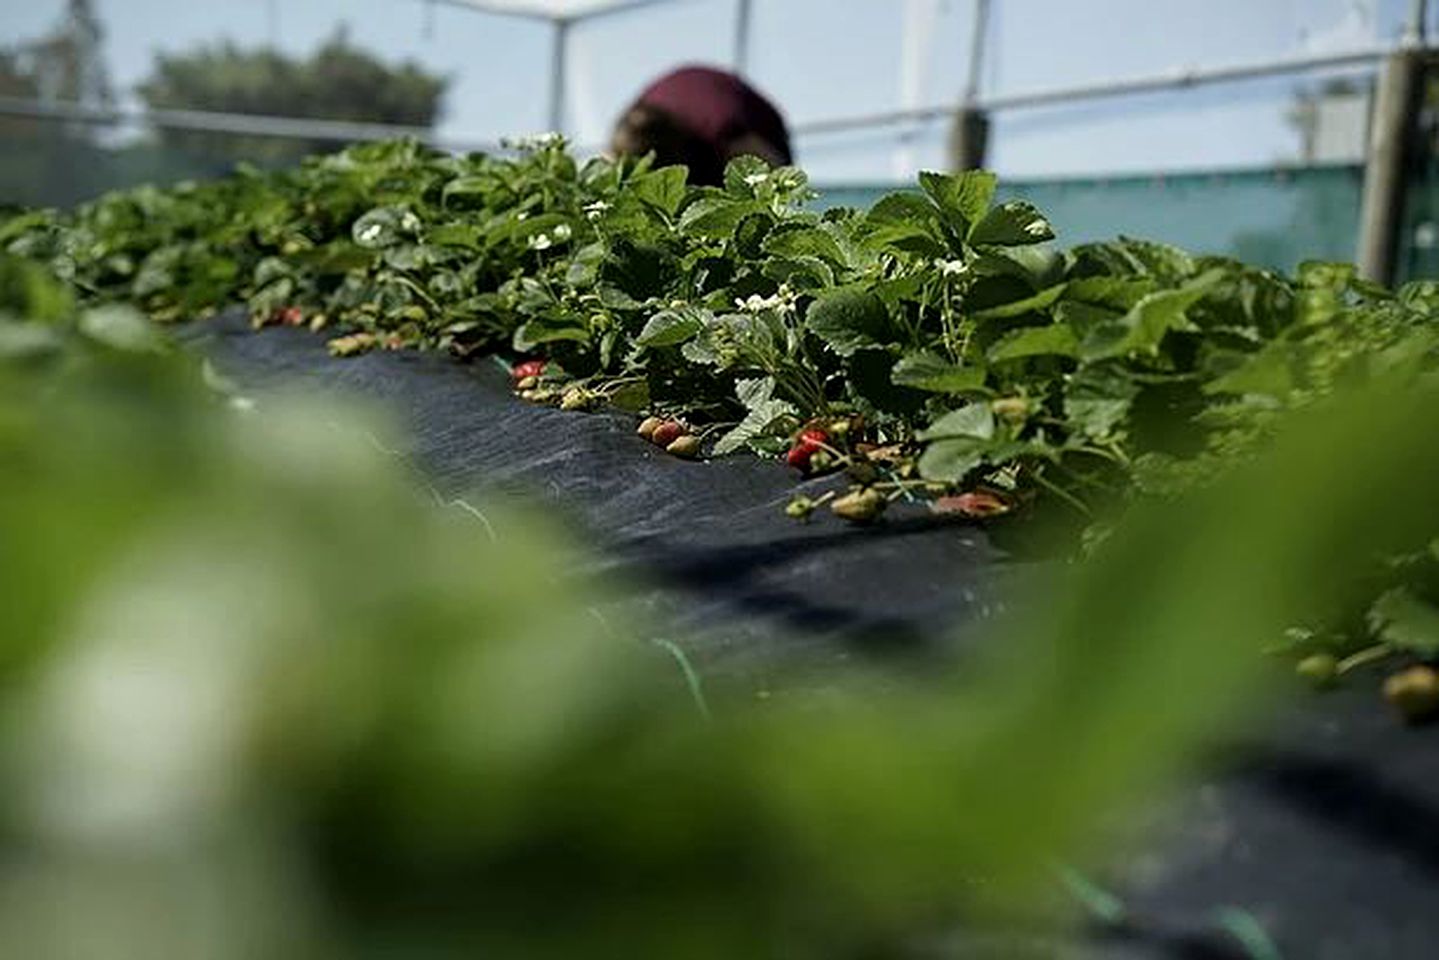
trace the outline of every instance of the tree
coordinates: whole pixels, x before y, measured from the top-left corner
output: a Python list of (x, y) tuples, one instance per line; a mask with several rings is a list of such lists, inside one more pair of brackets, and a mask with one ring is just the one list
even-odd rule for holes
[[(343, 27), (307, 59), (291, 58), (272, 49), (242, 49), (229, 42), (179, 55), (159, 55), (152, 74), (137, 90), (150, 109), (188, 109), (303, 118), (372, 122), (431, 128), (438, 117), (448, 78), (432, 75), (411, 61), (393, 67), (352, 46)], [(190, 151), (262, 163), (286, 162), (304, 154), (334, 149), (334, 141), (285, 139), (161, 129), (159, 134), (165, 144)]]

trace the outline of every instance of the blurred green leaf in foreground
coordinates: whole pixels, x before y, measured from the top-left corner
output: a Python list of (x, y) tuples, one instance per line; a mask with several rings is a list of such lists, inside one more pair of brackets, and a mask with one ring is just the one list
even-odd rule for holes
[(1178, 503), (1136, 508), (1093, 559), (1066, 571), (963, 674), (817, 706), (781, 698), (702, 716), (669, 654), (645, 642), (644, 626), (593, 615), (605, 598), (567, 575), (573, 548), (530, 518), (494, 508), (481, 516), (436, 506), (372, 443), (353, 414), (291, 401), (242, 412), (207, 385), (195, 364), (118, 316), (79, 316), (38, 279), (6, 260), (0, 266), (0, 846), (0, 954), (25, 958), (438, 957), (890, 958), (922, 934), (983, 921), (987, 910), (1026, 902), (1052, 856), (1084, 853), (1095, 832), (1256, 696), (1261, 648), (1307, 607), (1342, 590), (1376, 552), (1416, 549), (1439, 523), (1434, 485), (1439, 405), (1432, 383), (1381, 384), (1305, 412), (1264, 456)]

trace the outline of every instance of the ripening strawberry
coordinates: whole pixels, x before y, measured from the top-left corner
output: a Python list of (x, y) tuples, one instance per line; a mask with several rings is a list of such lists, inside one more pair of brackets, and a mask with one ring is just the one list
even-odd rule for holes
[(1428, 666), (1418, 664), (1387, 678), (1383, 686), (1384, 696), (1406, 721), (1413, 723), (1429, 719), (1439, 714), (1439, 672)]
[(646, 440), (650, 440), (657, 429), (665, 422), (663, 418), (651, 416), (644, 419), (639, 425), (637, 429), (637, 434)]
[(517, 381), (527, 378), (541, 376), (546, 366), (546, 361), (542, 359), (532, 359), (516, 363), (511, 370), (511, 378)]
[(973, 518), (984, 518), (1001, 515), (1011, 511), (1011, 504), (1001, 497), (988, 491), (980, 490), (940, 498), (932, 504), (934, 511), (939, 513), (956, 514)]
[(851, 492), (832, 501), (830, 510), (836, 515), (851, 522), (864, 523), (872, 521), (887, 507), (887, 499), (879, 492), (871, 487)]
[(1316, 653), (1301, 659), (1296, 666), (1296, 672), (1302, 677), (1317, 687), (1324, 688), (1332, 685), (1338, 678), (1339, 660), (1331, 653)]
[(813, 457), (827, 445), (830, 438), (826, 431), (816, 428), (808, 428), (803, 430), (785, 457), (786, 463), (790, 466), (805, 472), (809, 471)]
[(685, 428), (676, 420), (666, 420), (655, 428), (650, 435), (650, 440), (658, 446), (666, 448), (686, 433)]
[(674, 456), (685, 459), (693, 459), (699, 456), (701, 445), (700, 438), (687, 434), (679, 437), (665, 447), (666, 452)]
[(290, 306), (279, 311), (279, 318), (282, 324), (289, 326), (296, 327), (301, 326), (304, 321), (304, 315), (302, 309), (297, 306)]

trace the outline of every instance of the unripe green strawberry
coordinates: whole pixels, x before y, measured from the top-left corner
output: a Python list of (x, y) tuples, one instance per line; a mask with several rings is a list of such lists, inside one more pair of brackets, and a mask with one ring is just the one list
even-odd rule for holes
[(1439, 713), (1439, 673), (1430, 667), (1421, 665), (1409, 668), (1386, 679), (1383, 688), (1384, 697), (1402, 716), (1405, 720), (1412, 723), (1428, 719)]
[(866, 488), (841, 496), (831, 503), (832, 512), (844, 519), (860, 523), (872, 521), (888, 506), (885, 497), (874, 488)]
[(785, 512), (789, 517), (800, 520), (807, 520), (818, 506), (813, 499), (803, 495), (797, 495), (786, 505)]
[(565, 391), (560, 402), (560, 410), (575, 411), (587, 409), (592, 404), (593, 396), (588, 390), (578, 387), (574, 387)]
[(685, 433), (685, 428), (676, 420), (666, 420), (654, 429), (650, 437), (651, 441), (657, 445), (666, 448)]
[(1001, 419), (1011, 423), (1020, 423), (1028, 416), (1030, 409), (1030, 402), (1025, 397), (1006, 397), (992, 401), (991, 408), (994, 414)]
[(515, 385), (516, 391), (524, 391), (533, 389), (537, 387), (539, 382), (538, 377), (532, 376), (528, 376), (520, 379)]
[(665, 422), (663, 418), (652, 416), (644, 419), (639, 425), (637, 431), (638, 435), (649, 441), (659, 426)]
[(686, 434), (679, 437), (665, 447), (667, 453), (685, 459), (694, 459), (700, 454), (701, 442), (698, 437)]
[(1327, 653), (1316, 653), (1301, 660), (1296, 666), (1297, 673), (1318, 687), (1326, 687), (1331, 685), (1338, 679), (1338, 661), (1336, 657)]

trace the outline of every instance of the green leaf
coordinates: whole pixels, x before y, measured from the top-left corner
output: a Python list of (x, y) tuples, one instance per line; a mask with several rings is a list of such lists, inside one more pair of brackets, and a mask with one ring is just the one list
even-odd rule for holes
[(1109, 439), (1119, 424), (1127, 417), (1133, 400), (1138, 395), (1138, 385), (1116, 365), (1100, 365), (1083, 368), (1070, 381), (1063, 404), (1065, 416), (1081, 434), (1097, 440)]
[(933, 219), (935, 214), (935, 207), (923, 197), (911, 192), (898, 192), (885, 195), (873, 205), (865, 216), (865, 223), (869, 226), (900, 224), (913, 224)]
[(834, 270), (826, 260), (812, 256), (798, 256), (791, 258), (774, 258), (767, 261), (761, 271), (762, 275), (778, 283), (787, 284), (796, 291), (807, 292), (816, 292), (833, 287), (835, 283)]
[(925, 441), (956, 438), (964, 438), (988, 440), (994, 436), (995, 422), (993, 411), (987, 403), (980, 402), (969, 404), (945, 415), (924, 430), (916, 434), (917, 439)]
[(1111, 324), (1102, 325), (1091, 332), (1082, 346), (1081, 354), (1087, 361), (1138, 353), (1155, 353), (1166, 334), (1173, 330), (1193, 329), (1185, 312), (1204, 296), (1212, 286), (1222, 278), (1222, 270), (1212, 270), (1177, 289), (1157, 292), (1145, 297), (1123, 317)]
[(1304, 356), (1303, 348), (1298, 344), (1275, 340), (1257, 353), (1249, 357), (1241, 366), (1204, 384), (1203, 389), (1206, 394), (1258, 394), (1280, 399), (1287, 398), (1293, 391), (1297, 383), (1296, 377)]
[(1439, 658), (1439, 610), (1430, 603), (1417, 597), (1405, 587), (1397, 587), (1386, 592), (1377, 599), (1368, 612), (1367, 621), (1371, 630), (1379, 639), (1397, 649), (1425, 659)]
[(754, 201), (712, 196), (702, 198), (686, 207), (680, 218), (679, 229), (688, 235), (705, 239), (722, 240), (730, 237), (741, 220), (747, 215), (761, 209)]
[(107, 305), (88, 310), (81, 314), (79, 321), (79, 331), (86, 336), (114, 348), (129, 352), (159, 352), (165, 347), (165, 339), (149, 320), (137, 310), (124, 305)]
[(928, 445), (919, 457), (918, 466), (921, 477), (931, 481), (958, 483), (967, 475), (985, 462), (985, 454), (988, 444), (984, 441), (968, 438), (957, 438), (938, 441)]
[(687, 187), (687, 169), (682, 166), (670, 166), (644, 174), (630, 181), (630, 186), (635, 196), (669, 216), (673, 216), (678, 210), (686, 195)]
[(59, 355), (64, 348), (65, 339), (57, 328), (33, 322), (15, 322), (0, 312), (0, 361), (8, 362), (17, 361), (26, 362)]
[(961, 238), (967, 236), (988, 210), (997, 186), (997, 177), (989, 171), (972, 170), (957, 174), (946, 174), (923, 170), (919, 175), (920, 186), (940, 210), (946, 221)]
[(379, 207), (369, 211), (356, 220), (352, 227), (352, 236), (355, 243), (367, 249), (382, 249), (399, 242), (418, 227), (418, 221), (412, 214), (400, 207)]
[(1030, 203), (1023, 201), (1009, 201), (993, 208), (970, 231), (968, 239), (974, 245), (991, 244), (1007, 246), (1019, 246), (1043, 242), (1054, 239), (1054, 232), (1048, 220)]
[(771, 398), (777, 385), (775, 379), (768, 377), (744, 378), (735, 381), (735, 393), (740, 402), (748, 409), (752, 409)]
[(651, 398), (648, 384), (643, 381), (636, 381), (622, 386), (609, 395), (608, 400), (609, 405), (617, 409), (631, 413), (640, 413), (644, 411), (650, 406)]
[(795, 259), (811, 257), (843, 267), (847, 262), (846, 256), (834, 238), (819, 227), (773, 231), (764, 242), (763, 248), (766, 253), (778, 257)]
[(1023, 299), (976, 311), (970, 315), (976, 320), (1008, 319), (1046, 310), (1064, 294), (1067, 284), (1060, 284), (1041, 291)]
[(748, 181), (770, 175), (774, 168), (766, 161), (758, 157), (746, 154), (736, 157), (728, 162), (724, 174), (725, 190), (733, 195), (752, 197), (756, 191), (756, 186)]
[(658, 312), (650, 318), (635, 341), (639, 346), (649, 348), (674, 346), (690, 339), (704, 329), (706, 312), (696, 307), (683, 307)]
[(540, 345), (553, 342), (570, 342), (587, 343), (590, 339), (590, 333), (586, 328), (568, 320), (544, 317), (531, 320), (518, 328), (513, 336), (513, 345), (517, 352), (527, 352)]
[(806, 326), (840, 356), (848, 356), (865, 347), (880, 346), (888, 342), (892, 332), (888, 311), (883, 301), (870, 290), (857, 287), (848, 287), (835, 290), (823, 295), (810, 306), (806, 318)]
[(766, 211), (758, 211), (744, 215), (738, 223), (732, 235), (733, 249), (743, 258), (759, 258), (763, 252), (763, 243), (766, 237), (774, 227), (776, 222), (774, 216)]
[(908, 354), (895, 364), (891, 377), (895, 384), (933, 392), (952, 394), (985, 393), (986, 370), (977, 366), (963, 366), (949, 362), (934, 354), (926, 352)]
[(722, 455), (734, 452), (742, 448), (758, 437), (769, 432), (778, 425), (798, 418), (797, 410), (793, 405), (777, 399), (764, 399), (754, 404), (740, 423), (717, 441), (713, 450), (715, 455)]
[(493, 178), (484, 176), (467, 176), (457, 178), (446, 184), (441, 194), (441, 202), (448, 207), (455, 200), (474, 200), (474, 206), (482, 207), (486, 205), (490, 195), (495, 192), (497, 185)]
[(449, 246), (477, 250), (481, 248), (479, 229), (473, 225), (459, 222), (450, 222), (435, 226), (427, 232), (426, 237), (429, 243), (438, 246)]
[(1075, 358), (1079, 352), (1079, 342), (1073, 330), (1065, 324), (1056, 323), (1049, 326), (1024, 328), (1011, 332), (989, 349), (988, 356), (992, 363), (1043, 355), (1055, 355)]

